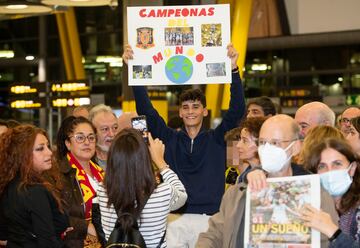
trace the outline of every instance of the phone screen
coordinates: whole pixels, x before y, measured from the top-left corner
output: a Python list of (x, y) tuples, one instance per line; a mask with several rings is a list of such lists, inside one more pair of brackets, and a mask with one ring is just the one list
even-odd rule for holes
[(146, 142), (148, 143), (148, 130), (147, 126), (146, 117), (144, 116), (138, 116), (140, 117), (135, 117), (131, 119), (132, 126), (133, 128), (138, 130), (142, 132), (143, 137)]

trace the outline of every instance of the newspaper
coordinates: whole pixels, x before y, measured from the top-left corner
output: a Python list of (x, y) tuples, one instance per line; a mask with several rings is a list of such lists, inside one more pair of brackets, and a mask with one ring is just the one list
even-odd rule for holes
[(300, 218), (300, 210), (305, 202), (316, 208), (320, 208), (320, 180), (318, 175), (308, 175), (306, 176), (299, 176), (275, 178), (271, 178), (267, 179), (269, 187), (259, 192), (251, 192), (248, 187), (247, 192), (245, 219), (244, 247), (261, 248), (315, 248), (320, 247), (320, 233), (317, 231), (305, 226)]

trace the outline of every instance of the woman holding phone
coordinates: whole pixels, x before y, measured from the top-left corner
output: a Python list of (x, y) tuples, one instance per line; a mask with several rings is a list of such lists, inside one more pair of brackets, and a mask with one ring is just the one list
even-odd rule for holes
[[(133, 218), (138, 221), (139, 230), (143, 237), (147, 247), (166, 247), (165, 233), (167, 222), (167, 218), (170, 211), (177, 209), (185, 203), (187, 196), (184, 186), (173, 171), (169, 168), (164, 159), (164, 144), (158, 139), (153, 140), (150, 133), (148, 135), (149, 141), (149, 145), (146, 144), (140, 132), (134, 129), (122, 129), (115, 138), (110, 148), (107, 167), (103, 187), (101, 184), (98, 192), (101, 215), (101, 223), (107, 240), (113, 230), (117, 219), (124, 230), (133, 225)], [(163, 182), (159, 184), (156, 183), (152, 161), (160, 172)]]

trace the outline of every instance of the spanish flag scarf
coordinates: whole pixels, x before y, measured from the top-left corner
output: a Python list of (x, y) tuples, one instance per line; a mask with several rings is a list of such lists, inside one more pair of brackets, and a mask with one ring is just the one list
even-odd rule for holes
[[(87, 220), (91, 219), (92, 200), (96, 195), (96, 193), (92, 186), (86, 173), (82, 166), (80, 164), (74, 156), (69, 152), (68, 151), (67, 158), (72, 168), (76, 169), (76, 178), (80, 186), (82, 193), (83, 199), (85, 206), (85, 217)], [(91, 172), (96, 180), (99, 182), (103, 181), (104, 175), (104, 171), (97, 165), (90, 160), (89, 164)]]

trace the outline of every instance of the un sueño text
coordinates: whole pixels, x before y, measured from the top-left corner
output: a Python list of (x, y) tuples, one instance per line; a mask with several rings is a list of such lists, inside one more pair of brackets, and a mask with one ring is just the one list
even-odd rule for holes
[(294, 223), (290, 224), (252, 224), (251, 229), (252, 233), (262, 233), (269, 232), (279, 234), (299, 233), (304, 233), (304, 234), (308, 233), (310, 229), (302, 224), (298, 223)]
[(170, 18), (177, 17), (194, 17), (209, 16), (213, 16), (215, 11), (214, 7), (210, 7), (206, 8), (184, 8), (164, 9), (149, 9), (145, 8), (140, 10), (139, 12), (139, 16), (143, 18), (158, 17), (162, 18), (165, 17), (172, 17)]

